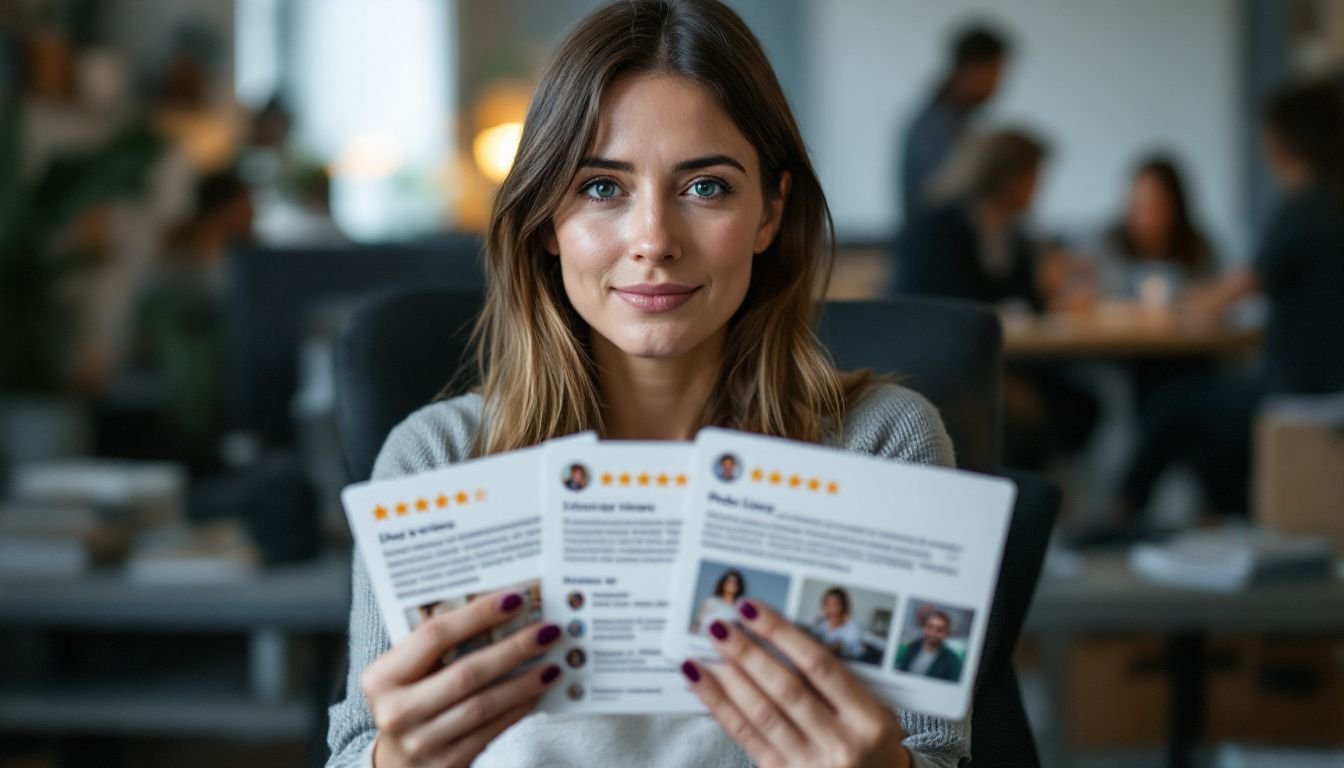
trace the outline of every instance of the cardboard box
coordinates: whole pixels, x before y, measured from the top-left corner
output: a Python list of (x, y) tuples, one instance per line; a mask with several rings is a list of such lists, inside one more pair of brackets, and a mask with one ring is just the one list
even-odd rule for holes
[(1255, 450), (1254, 513), (1257, 522), (1287, 533), (1326, 535), (1333, 541), (1337, 555), (1344, 556), (1344, 396), (1276, 399), (1266, 404), (1258, 417)]
[[(1225, 742), (1305, 746), (1344, 746), (1344, 639), (1270, 636), (1213, 635), (1207, 641), (1204, 698), (1203, 742), (1210, 744)], [(1160, 747), (1166, 743), (1171, 704), (1166, 672), (1166, 643), (1160, 636), (1093, 636), (1078, 639), (1071, 649), (1067, 689), (1062, 711), (1067, 713), (1069, 740), (1075, 749), (1103, 749), (1119, 747)]]

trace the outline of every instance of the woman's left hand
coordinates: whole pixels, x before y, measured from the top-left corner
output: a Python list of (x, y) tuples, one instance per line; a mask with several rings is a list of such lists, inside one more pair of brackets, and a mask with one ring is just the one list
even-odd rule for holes
[(723, 728), (759, 767), (824, 766), (906, 768), (912, 759), (902, 744), (905, 733), (895, 713), (871, 695), (832, 653), (768, 607), (753, 601), (742, 601), (738, 611), (752, 632), (778, 649), (799, 671), (790, 670), (744, 631), (719, 620), (712, 622), (708, 631), (725, 664), (713, 670), (688, 660), (681, 666), (693, 690)]

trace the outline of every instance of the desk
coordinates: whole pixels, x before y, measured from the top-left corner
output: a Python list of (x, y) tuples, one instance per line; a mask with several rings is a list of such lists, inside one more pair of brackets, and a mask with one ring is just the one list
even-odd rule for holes
[[(1204, 636), (1211, 631), (1319, 635), (1344, 634), (1344, 580), (1337, 578), (1322, 581), (1261, 585), (1235, 594), (1219, 594), (1155, 585), (1130, 573), (1122, 554), (1100, 554), (1083, 557), (1083, 574), (1075, 579), (1043, 575), (1023, 632), (1040, 638), (1056, 689), (1060, 691), (1068, 649), (1074, 636), (1099, 632), (1158, 633), (1168, 636), (1172, 715), (1169, 726), (1168, 763), (1171, 767), (1191, 765), (1190, 752), (1199, 739), (1203, 701)], [(1056, 752), (1066, 751), (1062, 744), (1055, 744)]]
[(1239, 355), (1258, 349), (1264, 334), (1258, 329), (1227, 326), (1200, 326), (1182, 322), (1173, 317), (1145, 317), (1138, 310), (1130, 311), (1110, 310), (1081, 315), (1053, 314), (1038, 316), (1011, 315), (1003, 318), (1005, 356), (1011, 359), (1029, 359), (1075, 357), (1128, 358), (1198, 357), (1222, 357)]
[(298, 739), (307, 738), (313, 724), (313, 703), (289, 690), (290, 640), (300, 636), (345, 636), (349, 606), (349, 553), (330, 553), (312, 562), (271, 568), (237, 582), (191, 586), (135, 584), (116, 569), (63, 579), (7, 576), (0, 579), (0, 625), (48, 630), (129, 631), (195, 634), (241, 634), (247, 637), (246, 681), (210, 670), (165, 671), (162, 679), (119, 678), (23, 686), (0, 685), (0, 730), (31, 732), (180, 733)]

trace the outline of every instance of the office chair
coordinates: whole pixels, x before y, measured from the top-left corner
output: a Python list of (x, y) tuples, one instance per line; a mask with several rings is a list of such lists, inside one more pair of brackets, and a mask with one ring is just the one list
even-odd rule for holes
[[(953, 441), (961, 469), (999, 473), (999, 417), (1002, 334), (995, 314), (975, 304), (951, 300), (901, 298), (888, 300), (826, 303), (818, 333), (842, 369), (868, 368), (895, 376), (906, 386), (924, 395), (938, 408)], [(466, 337), (459, 332), (481, 304), (477, 295), (429, 290), (383, 296), (356, 313), (338, 345), (336, 378), (340, 432), (352, 478), (367, 479), (385, 436), (398, 421), (427, 402), (445, 385), (465, 349)], [(1045, 479), (1023, 473), (1007, 473), (1019, 486), (999, 578), (991, 609), (973, 706), (972, 747), (975, 768), (1039, 765), (1011, 657), (1032, 597), (1059, 502), (1059, 491)]]

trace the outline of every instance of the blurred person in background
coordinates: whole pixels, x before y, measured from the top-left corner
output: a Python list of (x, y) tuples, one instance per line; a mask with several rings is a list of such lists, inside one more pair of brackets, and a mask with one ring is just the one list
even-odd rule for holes
[(170, 236), (165, 258), (140, 301), (140, 342), (147, 367), (161, 379), (166, 401), (165, 413), (167, 437), (194, 470), (203, 471), (213, 467), (221, 427), (222, 391), (222, 305), (227, 293), (227, 257), (230, 246), (250, 239), (253, 216), (252, 194), (234, 170), (226, 170), (206, 176), (198, 186), (195, 215)]
[[(1040, 171), (1048, 152), (1043, 141), (1021, 129), (1001, 129), (966, 142), (930, 186), (934, 205), (908, 221), (896, 244), (895, 288), (898, 293), (948, 296), (1029, 312), (1069, 308), (1088, 299), (1075, 293), (1071, 256), (1057, 249), (1042, 249), (1028, 233), (1025, 223), (1037, 190)], [(1005, 370), (1005, 462), (1018, 468), (1040, 469), (1055, 455), (1074, 451), (1084, 443), (1098, 418), (1098, 402), (1055, 364), (1013, 364)]]
[(963, 28), (954, 38), (947, 68), (928, 102), (907, 125), (902, 146), (900, 182), (905, 218), (912, 217), (925, 207), (926, 184), (937, 173), (954, 149), (963, 139), (974, 116), (997, 92), (1009, 52), (1009, 44), (1004, 35), (991, 27), (977, 24)]
[(1217, 322), (1239, 301), (1258, 292), (1268, 301), (1268, 318), (1263, 365), (1251, 374), (1212, 373), (1166, 389), (1152, 398), (1153, 421), (1145, 426), (1144, 442), (1156, 451), (1139, 457), (1126, 476), (1120, 510), (1139, 517), (1162, 470), (1174, 460), (1186, 460), (1198, 473), (1211, 513), (1245, 514), (1248, 510), (1247, 485), (1251, 451), (1251, 421), (1260, 399), (1267, 395), (1344, 393), (1344, 95), (1334, 82), (1314, 82), (1286, 87), (1269, 97), (1264, 110), (1263, 153), (1282, 194), (1260, 236), (1251, 266), (1237, 270), (1209, 285), (1190, 290), (1184, 308), (1206, 322)]
[[(1126, 278), (1132, 278), (1136, 270), (1126, 268), (1152, 266), (1170, 266), (1180, 281), (1190, 282), (1211, 278), (1216, 272), (1216, 256), (1209, 240), (1193, 216), (1184, 180), (1175, 159), (1159, 152), (1142, 159), (1132, 175), (1125, 208), (1120, 218), (1104, 235), (1103, 251), (1108, 260), (1116, 263)], [(1113, 286), (1121, 292), (1132, 293), (1134, 279), (1124, 279), (1124, 284)]]

